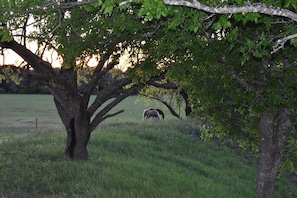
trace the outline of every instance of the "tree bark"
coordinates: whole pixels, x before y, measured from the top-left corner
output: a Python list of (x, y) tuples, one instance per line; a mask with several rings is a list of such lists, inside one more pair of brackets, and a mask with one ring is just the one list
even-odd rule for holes
[(180, 92), (180, 94), (183, 98), (185, 102), (185, 113), (186, 117), (189, 117), (192, 111), (192, 109), (190, 105), (189, 96), (186, 91), (182, 89)]
[(291, 112), (287, 109), (282, 109), (276, 114), (264, 113), (260, 116), (259, 125), (260, 138), (258, 170), (257, 179), (257, 185), (255, 197), (258, 198), (273, 198), (274, 192), (275, 181), (278, 168), (283, 156), (288, 138), (293, 132), (293, 128), (291, 120)]
[[(64, 125), (66, 129), (67, 134), (65, 150), (65, 155), (72, 159), (87, 160), (89, 156), (87, 149), (87, 145), (89, 141), (91, 131), (90, 128), (90, 119), (86, 109), (81, 108), (81, 100), (76, 100), (76, 104), (73, 106), (73, 100), (70, 104), (69, 100), (61, 101), (56, 98), (57, 96), (54, 99), (58, 112)], [(69, 98), (72, 96), (68, 96)]]

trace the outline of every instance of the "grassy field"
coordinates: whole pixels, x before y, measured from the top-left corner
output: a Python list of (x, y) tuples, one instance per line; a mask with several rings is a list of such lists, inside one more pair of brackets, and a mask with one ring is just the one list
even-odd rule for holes
[[(30, 129), (35, 128), (35, 123), (37, 117), (38, 120), (38, 126), (41, 128), (59, 128), (63, 127), (54, 104), (53, 97), (52, 95), (26, 95), (4, 94), (0, 94), (0, 131), (6, 128), (10, 129), (17, 128), (21, 128)], [(168, 111), (161, 103), (152, 102), (148, 103), (143, 99), (136, 96), (132, 96), (123, 101), (111, 111), (114, 112), (123, 109), (125, 110), (124, 113), (106, 120), (105, 122), (142, 122), (142, 113), (145, 108), (153, 107), (162, 109), (166, 115), (166, 119), (172, 119), (174, 118)], [(94, 96), (90, 99), (94, 101)]]
[[(0, 94), (0, 142), (4, 141), (11, 136), (14, 135), (26, 136), (32, 134), (32, 131), (37, 131), (50, 129), (63, 130), (63, 125), (57, 112), (52, 95), (48, 95), (4, 94)], [(142, 113), (145, 108), (153, 107), (162, 109), (166, 116), (166, 120), (175, 119), (161, 103), (155, 102), (148, 102), (145, 100), (136, 96), (132, 96), (123, 101), (114, 108), (110, 113), (124, 109), (124, 112), (114, 117), (108, 119), (103, 122), (102, 125), (112, 122), (112, 123), (133, 122), (143, 122), (142, 117)], [(92, 96), (91, 101), (94, 100), (94, 96)], [(37, 125), (38, 129), (36, 129), (36, 119), (37, 121)]]
[[(176, 198), (183, 197), (224, 198), (253, 197), (256, 179), (256, 161), (247, 153), (238, 149), (231, 149), (220, 144), (216, 141), (206, 142), (201, 141), (199, 137), (199, 125), (189, 121), (180, 121), (170, 118), (158, 123), (149, 122), (145, 123), (141, 118), (141, 111), (145, 106), (143, 101), (135, 103), (136, 97), (129, 97), (122, 105), (127, 109), (124, 114), (99, 126), (92, 135), (88, 147), (91, 158), (86, 162), (72, 161), (64, 157), (63, 152), (66, 136), (58, 119), (50, 96), (28, 95), (15, 95), (5, 96), (0, 96), (7, 99), (5, 104), (1, 98), (1, 111), (0, 116), (7, 118), (7, 123), (0, 125), (0, 135), (10, 138), (0, 144), (0, 197), (104, 197), (136, 198), (143, 197), (163, 197)], [(275, 197), (297, 197), (296, 189), (289, 185), (284, 178), (280, 177), (277, 182)], [(28, 120), (37, 118), (51, 118), (44, 123), (44, 127), (40, 121), (40, 127), (36, 129), (33, 122)], [(26, 104), (28, 108), (22, 107), (21, 103)], [(3, 109), (10, 112), (6, 115)], [(15, 101), (19, 105), (12, 105)], [(11, 122), (11, 126), (6, 124)]]

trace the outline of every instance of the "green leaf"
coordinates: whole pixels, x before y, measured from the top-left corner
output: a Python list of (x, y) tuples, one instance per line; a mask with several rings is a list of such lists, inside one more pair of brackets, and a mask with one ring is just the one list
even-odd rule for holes
[(232, 25), (230, 21), (228, 20), (226, 16), (221, 16), (218, 22), (214, 23), (213, 27), (215, 30), (226, 29), (231, 27)]
[(216, 24), (215, 22), (213, 26), (214, 30), (218, 30), (222, 29), (222, 28), (221, 24), (217, 22)]
[(261, 17), (262, 16), (258, 13), (245, 13), (243, 14), (234, 14), (234, 19), (237, 21), (242, 21), (244, 25), (248, 22), (251, 22), (258, 23), (258, 21)]
[(296, 48), (297, 44), (297, 38), (292, 39), (290, 40), (290, 44), (295, 46)]
[(226, 37), (229, 42), (231, 42), (236, 39), (236, 38), (238, 35), (238, 27), (236, 27), (232, 29), (231, 30), (229, 33), (229, 35), (228, 33)]
[[(107, 1), (106, 1), (102, 4), (101, 11), (103, 11), (104, 15), (105, 14), (111, 15), (114, 7), (114, 3), (113, 0), (109, 0)], [(99, 4), (99, 1), (98, 2)]]
[(7, 29), (3, 30), (0, 32), (0, 35), (1, 41), (5, 42), (9, 42), (13, 40), (13, 39), (12, 35), (11, 35), (9, 30)]

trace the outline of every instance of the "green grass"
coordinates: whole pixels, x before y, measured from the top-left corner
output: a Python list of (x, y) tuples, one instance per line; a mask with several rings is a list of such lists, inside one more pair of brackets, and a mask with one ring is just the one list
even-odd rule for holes
[[(47, 129), (63, 130), (64, 128), (55, 106), (52, 95), (16, 94), (0, 94), (0, 143), (15, 136), (32, 136), (32, 131), (49, 130)], [(107, 124), (111, 122), (113, 123), (132, 122), (143, 122), (142, 117), (142, 113), (145, 108), (152, 107), (157, 107), (162, 109), (166, 115), (166, 119), (175, 119), (163, 105), (155, 102), (147, 103), (144, 99), (140, 99), (136, 96), (131, 96), (123, 101), (114, 108), (111, 113), (124, 109), (124, 113), (119, 114), (115, 117), (110, 118), (104, 121), (101, 125)], [(38, 129), (36, 129), (36, 118), (38, 123)], [(91, 96), (91, 100), (94, 100), (95, 96)]]
[[(142, 110), (147, 107), (144, 101), (136, 102), (136, 97), (130, 97), (117, 106), (115, 110), (125, 108), (124, 113), (100, 125), (92, 135), (88, 147), (90, 158), (87, 162), (72, 161), (64, 157), (63, 153), (66, 137), (50, 95), (0, 95), (0, 139), (7, 141), (0, 141), (0, 197), (112, 197), (159, 197), (195, 197), (212, 198), (253, 197), (256, 183), (256, 161), (248, 154), (241, 150), (219, 145), (216, 141), (206, 142), (201, 141), (199, 137), (199, 125), (191, 122), (183, 122), (172, 118), (165, 110), (166, 120), (156, 123), (143, 121), (141, 117)], [(276, 189), (276, 197), (297, 197), (296, 190), (285, 181), (284, 177), (280, 177), (277, 182)], [(39, 128), (35, 128), (34, 121), (36, 116), (40, 121)]]
[[(20, 128), (25, 129), (35, 129), (35, 123), (36, 117), (38, 120), (38, 127), (44, 129), (63, 128), (63, 126), (54, 104), (53, 97), (52, 95), (36, 95), (32, 94), (28, 95), (24, 94), (0, 94), (0, 132), (6, 129), (12, 130)], [(152, 107), (157, 107), (162, 109), (166, 115), (165, 119), (174, 119), (174, 118), (165, 107), (165, 106), (160, 103), (152, 102), (148, 103), (143, 99), (136, 96), (131, 96), (123, 101), (114, 108), (111, 112), (112, 113), (122, 109), (124, 109), (124, 113), (122, 113), (116, 116), (106, 120), (104, 123), (115, 122), (142, 122), (142, 113), (145, 108)], [(90, 100), (94, 100), (95, 96), (92, 96)]]
[[(91, 158), (86, 162), (72, 161), (64, 157), (63, 152), (65, 137), (63, 132), (49, 130), (38, 133), (32, 138), (14, 138), (7, 142), (0, 144), (0, 197), (124, 197), (185, 197), (224, 198), (253, 197), (255, 188), (256, 168), (256, 162), (247, 154), (239, 150), (232, 150), (215, 142), (202, 142), (198, 136), (194, 137), (190, 134), (199, 134), (199, 125), (187, 122), (170, 122), (148, 123), (110, 124), (100, 127), (93, 133), (88, 147)], [(294, 197), (294, 190), (282, 178), (278, 183), (276, 197)]]

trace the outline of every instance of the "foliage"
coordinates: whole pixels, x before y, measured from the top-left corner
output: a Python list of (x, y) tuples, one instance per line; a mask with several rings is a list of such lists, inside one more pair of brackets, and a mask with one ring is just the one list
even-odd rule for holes
[(15, 84), (19, 85), (22, 79), (20, 76), (20, 70), (16, 68), (13, 66), (2, 66), (2, 68), (0, 68), (0, 83), (5, 82), (9, 82), (11, 80), (15, 82)]
[[(77, 61), (94, 54), (112, 54), (110, 59), (116, 62), (121, 52), (127, 49), (134, 53), (131, 61), (141, 53), (139, 65), (127, 71), (128, 75), (133, 78), (134, 83), (139, 82), (143, 83), (162, 72), (166, 71), (168, 77), (182, 84), (183, 88), (190, 93), (192, 104), (196, 112), (195, 116), (206, 121), (214, 126), (220, 137), (240, 137), (253, 143), (259, 140), (259, 134), (257, 130), (257, 121), (260, 115), (267, 114), (277, 114), (283, 107), (288, 109), (296, 115), (296, 92), (295, 87), (296, 71), (295, 44), (292, 38), (296, 38), (295, 15), (290, 10), (295, 10), (297, 4), (292, 1), (280, 1), (272, 2), (268, 0), (263, 3), (238, 0), (219, 2), (200, 1), (205, 4), (203, 12), (198, 12), (194, 7), (203, 5), (197, 1), (187, 2), (192, 8), (165, 6), (161, 0), (131, 1), (121, 2), (120, 6), (113, 1), (100, 1), (92, 6), (72, 8), (69, 12), (58, 12), (53, 9), (45, 15), (52, 17), (47, 19), (49, 26), (39, 23), (42, 30), (40, 35), (49, 35), (55, 28), (53, 27), (59, 26), (53, 40), (59, 42), (58, 51), (64, 59), (64, 67), (69, 70)], [(20, 19), (13, 25), (17, 26), (25, 21), (26, 17)], [(168, 4), (172, 2), (182, 3), (186, 1), (164, 0)], [(102, 36), (96, 42), (92, 42), (98, 34)], [(131, 23), (122, 25), (127, 19), (131, 19)], [(243, 11), (238, 12), (238, 5), (243, 7)], [(126, 41), (118, 41), (121, 36), (125, 37)], [(227, 7), (235, 12), (226, 12)], [(296, 158), (292, 158), (292, 163), (296, 163)], [(213, 9), (212, 5), (220, 8)], [(210, 16), (207, 12), (214, 13)], [(64, 23), (60, 23), (62, 18)], [(49, 41), (49, 37), (44, 40)], [(291, 39), (291, 43), (286, 42)]]
[[(123, 109), (110, 115), (109, 111), (125, 98), (141, 89), (146, 82), (159, 75), (160, 70), (156, 64), (158, 59), (146, 59), (155, 49), (146, 49), (139, 59), (135, 59), (147, 44), (153, 42), (154, 32), (160, 28), (157, 22), (148, 20), (144, 17), (136, 16), (142, 5), (135, 5), (124, 8), (114, 7), (115, 1), (68, 1), (47, 3), (43, 1), (18, 1), (20, 5), (10, 5), (17, 8), (13, 13), (4, 6), (4, 15), (0, 22), (6, 24), (14, 39), (10, 41), (0, 41), (0, 47), (11, 49), (21, 56), (33, 70), (29, 77), (44, 81), (53, 95), (60, 116), (68, 134), (65, 154), (72, 158), (87, 159), (88, 153), (86, 147), (91, 132), (104, 120), (123, 112)], [(117, 65), (122, 54), (127, 51), (133, 67), (127, 75), (122, 75), (99, 91), (97, 98), (89, 105), (90, 96), (98, 86), (98, 82), (109, 75), (109, 71)], [(62, 59), (63, 63), (59, 71), (55, 71), (50, 64), (42, 59), (43, 53), (47, 49), (54, 49)], [(78, 75), (80, 69), (88, 66), (88, 60), (92, 57), (96, 58), (96, 64), (87, 84)], [(36, 41), (40, 49), (39, 53), (34, 53), (25, 47), (28, 41)], [(33, 28), (31, 32), (27, 32), (30, 22), (33, 18)], [(78, 80), (84, 85), (84, 89), (79, 88)], [(20, 43), (16, 42), (18, 35), (22, 39)], [(30, 9), (23, 9), (30, 4)], [(7, 1), (4, 5), (11, 4)], [(86, 142), (80, 145), (82, 141)]]
[[(168, 6), (166, 16), (172, 22), (167, 25), (173, 39), (169, 41), (173, 54), (167, 52), (167, 58), (174, 61), (167, 61), (168, 76), (181, 84), (189, 93), (195, 113), (191, 115), (205, 121), (215, 127), (215, 130), (205, 130), (204, 137), (209, 137), (215, 131), (218, 137), (239, 137), (257, 146), (259, 138), (257, 119), (264, 112), (277, 113), (281, 108), (286, 107), (296, 114), (296, 65), (295, 46), (293, 41), (279, 50), (277, 43), (285, 42), (284, 37), (288, 35), (295, 35), (297, 30), (293, 19), (273, 17), (256, 13), (240, 13), (225, 15), (209, 14), (190, 8)], [(234, 5), (243, 6), (249, 4), (256, 7), (257, 5), (264, 6), (265, 4), (242, 1), (226, 1), (222, 3), (217, 1), (213, 2), (198, 1), (208, 6), (225, 6), (233, 9)], [(295, 10), (296, 2), (290, 1), (285, 2), (281, 1), (265, 1), (266, 5), (272, 9), (278, 7)], [(177, 3), (173, 5), (185, 5), (185, 1), (169, 1), (165, 3)], [(290, 164), (296, 167), (296, 158), (291, 155)], [(297, 148), (291, 148), (290, 154)], [(193, 5), (201, 5), (194, 2)], [(161, 49), (161, 53), (166, 51)]]
[[(88, 162), (72, 161), (62, 156), (64, 133), (50, 130), (41, 133), (37, 131), (32, 133), (40, 133), (32, 138), (10, 140), (10, 142), (0, 144), (1, 150), (1, 169), (0, 186), (1, 196), (46, 197), (84, 196), (89, 197), (152, 197), (160, 196), (173, 197), (212, 197), (216, 196), (223, 197), (252, 197), (255, 186), (255, 162), (248, 154), (233, 150), (214, 142), (205, 143), (199, 139), (199, 129), (193, 122), (171, 122), (155, 124), (127, 124), (107, 125), (94, 133), (89, 146), (91, 158)], [(280, 177), (276, 197), (295, 196), (294, 188), (289, 186), (284, 179)]]

